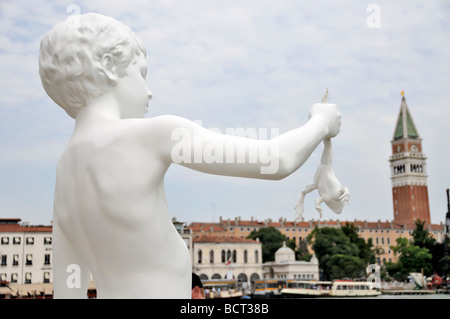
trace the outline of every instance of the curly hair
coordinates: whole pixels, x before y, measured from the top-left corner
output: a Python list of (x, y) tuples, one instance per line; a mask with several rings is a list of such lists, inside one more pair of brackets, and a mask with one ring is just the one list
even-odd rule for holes
[(93, 13), (81, 15), (72, 15), (52, 28), (41, 40), (39, 58), (39, 72), (44, 89), (54, 102), (63, 108), (72, 118), (76, 118), (79, 110), (87, 105), (91, 100), (99, 97), (109, 90), (114, 83), (105, 73), (102, 66), (102, 58), (106, 53), (113, 57), (115, 68), (120, 78), (126, 75), (126, 69), (130, 63), (135, 63), (136, 57), (142, 54), (146, 54), (142, 43), (130, 29), (113, 18)]

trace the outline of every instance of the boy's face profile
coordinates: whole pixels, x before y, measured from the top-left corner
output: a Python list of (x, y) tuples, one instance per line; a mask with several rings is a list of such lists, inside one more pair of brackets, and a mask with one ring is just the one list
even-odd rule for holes
[(112, 88), (114, 95), (119, 106), (120, 114), (120, 118), (124, 119), (127, 118), (143, 118), (147, 112), (148, 108), (148, 102), (153, 97), (146, 83), (145, 79), (147, 71), (147, 63), (144, 55), (142, 54), (136, 56), (136, 63), (130, 63), (126, 70), (126, 75), (117, 78), (117, 82)]

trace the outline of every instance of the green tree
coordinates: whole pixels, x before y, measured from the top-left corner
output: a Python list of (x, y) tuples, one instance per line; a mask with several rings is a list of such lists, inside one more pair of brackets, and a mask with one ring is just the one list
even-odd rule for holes
[(358, 257), (365, 261), (366, 265), (375, 263), (375, 251), (371, 239), (366, 242), (363, 238), (358, 235), (358, 228), (352, 223), (347, 223), (341, 228), (344, 233), (350, 240), (350, 242), (356, 245), (359, 251)]
[(286, 246), (290, 248), (295, 252), (295, 256), (296, 260), (303, 261), (308, 261), (312, 258), (312, 254), (310, 253), (308, 248), (307, 241), (305, 240), (300, 241), (300, 243), (298, 247), (294, 239), (290, 239), (286, 241)]
[(422, 248), (414, 244), (407, 239), (402, 237), (396, 239), (397, 245), (390, 247), (396, 255), (399, 255), (399, 260), (395, 263), (387, 263), (386, 268), (392, 277), (393, 277), (397, 280), (402, 281), (406, 280), (409, 274), (415, 272), (421, 272), (423, 270), (425, 275), (430, 275), (432, 270), (431, 261), (432, 257), (427, 248)]
[(262, 227), (255, 231), (252, 231), (247, 238), (254, 239), (258, 238), (262, 244), (262, 252), (263, 262), (270, 261), (274, 260), (274, 256), (276, 251), (282, 246), (283, 241), (287, 241), (285, 236), (278, 230), (274, 227)]
[[(312, 247), (319, 261), (319, 265), (323, 273), (324, 277), (328, 279), (337, 278), (338, 274), (335, 270), (341, 266), (341, 259), (349, 260), (344, 256), (355, 257), (354, 261), (359, 258), (359, 250), (356, 244), (351, 242), (350, 238), (346, 236), (343, 230), (339, 228), (332, 228), (328, 227), (318, 228), (316, 227), (308, 237), (308, 241), (312, 243)], [(339, 277), (350, 277), (352, 274), (339, 273)], [(360, 264), (359, 261), (354, 264)]]
[(445, 273), (448, 267), (445, 262), (444, 258), (445, 252), (445, 248), (444, 243), (440, 243), (436, 242), (436, 240), (425, 226), (425, 222), (418, 220), (415, 223), (415, 229), (412, 233), (414, 246), (415, 245), (419, 247), (428, 249), (432, 257), (431, 262), (431, 266), (433, 271), (439, 274)]
[(296, 259), (302, 261), (310, 261), (312, 257), (312, 255), (309, 251), (307, 241), (305, 240), (301, 240), (298, 249), (294, 252), (296, 252)]
[(413, 240), (413, 244), (421, 248), (426, 248), (430, 250), (431, 247), (436, 243), (435, 239), (425, 227), (425, 221), (423, 222), (419, 220), (415, 220), (415, 228), (412, 232)]
[(357, 278), (365, 276), (365, 268), (367, 267), (367, 263), (362, 259), (358, 257), (354, 256), (345, 255), (339, 254), (334, 254), (330, 259), (328, 263), (330, 270), (329, 279), (334, 280), (332, 279), (353, 278)]

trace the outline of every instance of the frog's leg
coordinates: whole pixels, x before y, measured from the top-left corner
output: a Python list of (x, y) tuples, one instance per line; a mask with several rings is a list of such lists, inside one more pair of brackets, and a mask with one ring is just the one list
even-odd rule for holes
[(315, 200), (315, 207), (317, 211), (318, 211), (320, 215), (320, 220), (323, 216), (323, 210), (320, 205), (321, 205), (322, 202), (324, 202), (321, 197), (320, 197)]
[(316, 188), (315, 184), (311, 184), (307, 186), (306, 186), (304, 190), (302, 191), (299, 199), (294, 209), (296, 211), (296, 215), (295, 219), (296, 221), (301, 219), (304, 209), (304, 199), (306, 195), (316, 189)]

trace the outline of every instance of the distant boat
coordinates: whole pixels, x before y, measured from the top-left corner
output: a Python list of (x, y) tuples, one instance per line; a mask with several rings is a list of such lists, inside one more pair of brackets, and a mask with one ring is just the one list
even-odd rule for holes
[(333, 281), (289, 281), (286, 288), (281, 289), (281, 294), (285, 297), (295, 298), (308, 297), (374, 297), (379, 295), (382, 293), (376, 289), (373, 283), (367, 282), (361, 282), (341, 280), (337, 280)]
[(215, 280), (213, 279), (211, 280), (206, 280), (202, 282), (205, 289), (205, 295), (206, 299), (229, 298), (244, 298), (243, 290), (238, 288), (238, 281), (234, 279), (219, 279)]
[(280, 292), (284, 286), (286, 288), (286, 280), (272, 279), (261, 279), (259, 280), (255, 280), (252, 284), (252, 298), (271, 298), (281, 296)]

